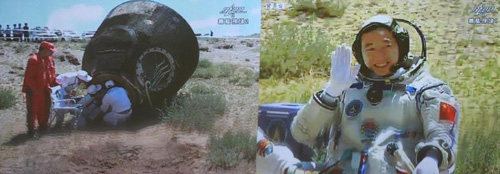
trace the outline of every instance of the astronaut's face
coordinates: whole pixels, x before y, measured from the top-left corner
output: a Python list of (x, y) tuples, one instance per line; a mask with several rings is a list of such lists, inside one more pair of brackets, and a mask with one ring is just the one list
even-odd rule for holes
[(396, 40), (393, 36), (392, 31), (385, 28), (378, 28), (372, 31), (364, 33), (361, 37), (361, 46), (362, 54), (365, 65), (377, 75), (380, 76), (386, 76), (391, 74), (391, 67), (395, 66), (398, 60), (399, 50)]

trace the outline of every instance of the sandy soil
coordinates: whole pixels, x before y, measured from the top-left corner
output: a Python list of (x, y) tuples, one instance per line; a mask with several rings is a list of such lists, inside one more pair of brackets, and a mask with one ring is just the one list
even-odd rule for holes
[[(222, 133), (228, 130), (247, 130), (255, 134), (255, 130), (257, 121), (257, 114), (252, 114), (258, 112), (258, 82), (249, 87), (236, 86), (229, 83), (227, 78), (222, 79), (212, 79), (205, 82), (208, 83), (212, 86), (218, 86), (217, 90), (226, 92), (226, 98), (230, 104), (228, 110), (221, 119), (216, 122), (217, 133)], [(209, 52), (200, 52), (200, 56), (215, 63), (228, 63), (251, 69), (251, 70), (258, 73), (260, 60), (260, 40), (250, 39), (251, 40), (246, 40), (238, 38), (233, 38), (215, 42), (211, 42), (215, 39), (200, 39), (200, 45), (209, 47)], [(215, 47), (228, 44), (233, 45), (233, 49), (241, 51), (232, 51), (224, 49), (219, 49)], [(241, 43), (242, 41), (254, 43), (252, 47), (248, 47), (245, 43)]]
[[(31, 43), (0, 42), (0, 88), (11, 88), (16, 94), (16, 104), (12, 107), (0, 111), (0, 173), (255, 173), (255, 163), (245, 163), (228, 170), (219, 169), (211, 166), (207, 157), (208, 150), (207, 145), (211, 133), (220, 135), (225, 132), (238, 130), (249, 131), (255, 134), (257, 106), (257, 97), (258, 83), (248, 87), (235, 86), (226, 79), (215, 78), (201, 81), (215, 86), (224, 93), (228, 103), (228, 108), (223, 116), (216, 123), (216, 128), (210, 133), (191, 131), (183, 131), (166, 123), (157, 122), (143, 126), (133, 130), (104, 130), (74, 131), (66, 130), (50, 133), (38, 139), (29, 139), (26, 134), (26, 110), (24, 102), (24, 95), (20, 91), (28, 55), (36, 51), (39, 44)], [(258, 71), (259, 64), (260, 44), (259, 40), (247, 39), (221, 39), (217, 42), (208, 42), (207, 37), (199, 40), (200, 46), (210, 47), (210, 52), (200, 52), (200, 58), (210, 60), (215, 63), (228, 63)], [(57, 43), (58, 52), (68, 51), (81, 61), (84, 50), (81, 43)], [(80, 70), (81, 66), (72, 65), (67, 61), (62, 62), (55, 58), (57, 73)], [(218, 49), (217, 46), (223, 44), (233, 44), (233, 49)], [(248, 47), (242, 40), (254, 43), (253, 47)]]

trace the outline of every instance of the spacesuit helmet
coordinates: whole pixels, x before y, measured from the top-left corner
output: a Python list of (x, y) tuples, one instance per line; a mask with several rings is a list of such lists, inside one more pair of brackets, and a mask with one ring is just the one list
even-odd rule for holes
[(81, 70), (77, 72), (77, 78), (85, 82), (88, 82), (92, 80), (92, 77), (89, 75), (88, 74), (86, 71), (82, 70)]
[(87, 89), (87, 93), (91, 95), (94, 95), (95, 94), (102, 89), (102, 86), (99, 84), (95, 85), (90, 85)]
[(402, 67), (408, 69), (411, 65), (411, 61), (408, 61), (409, 45), (409, 34), (407, 30), (398, 24), (392, 17), (385, 15), (375, 15), (369, 19), (364, 22), (360, 30), (356, 36), (355, 40), (352, 46), (353, 54), (357, 61), (361, 66), (359, 74), (366, 77), (373, 77), (377, 78), (372, 72), (365, 64), (362, 53), (361, 39), (363, 34), (374, 30), (378, 28), (385, 28), (390, 31), (395, 39), (399, 49), (398, 59), (395, 66), (391, 67), (391, 74), (392, 74)]
[[(419, 26), (405, 19), (396, 19), (386, 15), (376, 15), (365, 21), (357, 35), (352, 47), (353, 54), (361, 67), (358, 76), (360, 80), (373, 83), (370, 87), (367, 93), (367, 98), (372, 105), (377, 105), (381, 100), (383, 96), (382, 94), (383, 86), (384, 85), (392, 84), (403, 81), (418, 74), (422, 68), (427, 58), (426, 40), (424, 35)], [(391, 32), (395, 41), (398, 46), (398, 58), (396, 63), (389, 69), (390, 73), (381, 77), (376, 75), (373, 71), (368, 68), (365, 63), (363, 58), (361, 41), (362, 35), (380, 28), (385, 28)], [(402, 27), (399, 23), (403, 23), (407, 24), (414, 29), (420, 37), (421, 45), (421, 54), (417, 56), (410, 54), (410, 39), (408, 30)]]
[(109, 80), (105, 82), (105, 86), (108, 88), (110, 88), (116, 85), (114, 83), (112, 80)]

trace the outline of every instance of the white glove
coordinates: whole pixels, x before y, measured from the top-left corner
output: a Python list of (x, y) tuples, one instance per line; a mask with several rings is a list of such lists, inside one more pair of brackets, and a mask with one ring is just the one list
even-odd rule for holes
[(430, 156), (426, 156), (422, 161), (420, 161), (413, 172), (415, 174), (439, 174), (438, 162), (436, 158)]
[(344, 90), (349, 88), (355, 81), (355, 80), (360, 68), (359, 64), (358, 66), (351, 67), (351, 55), (352, 53), (351, 48), (344, 43), (337, 47), (336, 51), (332, 52), (331, 56), (332, 60), (331, 65), (330, 79), (328, 85), (325, 90), (326, 93), (331, 96), (339, 96)]
[(294, 157), (292, 152), (286, 146), (274, 145), (273, 147), (273, 151), (269, 156), (263, 157), (259, 155), (257, 155), (256, 163), (257, 167), (257, 173), (270, 174), (280, 174), (284, 173), (285, 169), (286, 169), (290, 170), (287, 172), (294, 172), (296, 167), (294, 164), (296, 164), (300, 162), (297, 158)]

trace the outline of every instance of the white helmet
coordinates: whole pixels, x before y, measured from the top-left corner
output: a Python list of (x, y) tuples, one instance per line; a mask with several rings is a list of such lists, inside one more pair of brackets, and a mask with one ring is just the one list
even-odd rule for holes
[(114, 86), (114, 82), (111, 80), (109, 80), (105, 82), (105, 86), (108, 88), (110, 88)]
[(102, 89), (102, 86), (99, 84), (95, 85), (90, 85), (87, 90), (88, 95), (89, 94), (93, 94), (92, 95), (97, 93), (98, 91)]
[(92, 80), (92, 77), (89, 75), (88, 74), (86, 71), (80, 70), (82, 71), (78, 71), (77, 74), (77, 78), (81, 79), (83, 81), (88, 82)]

